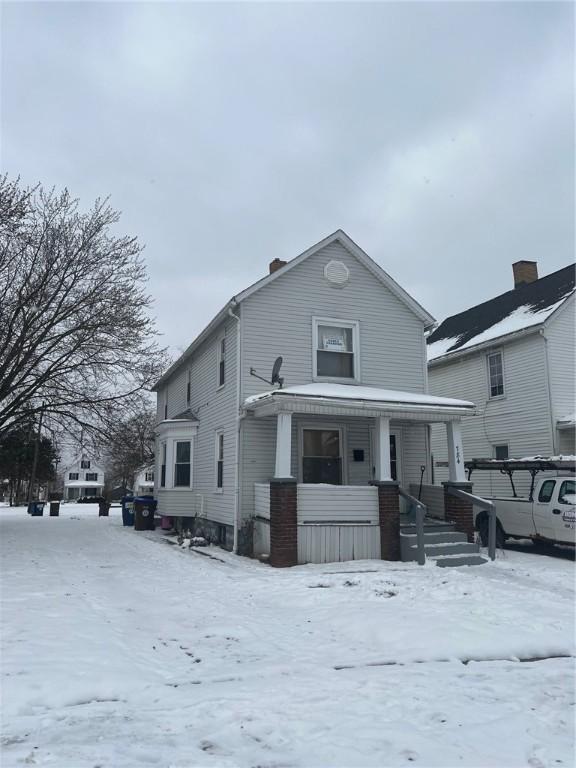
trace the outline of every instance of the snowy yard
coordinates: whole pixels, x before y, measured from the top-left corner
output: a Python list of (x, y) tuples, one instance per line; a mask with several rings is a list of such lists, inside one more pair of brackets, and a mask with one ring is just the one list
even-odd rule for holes
[(60, 518), (29, 518), (23, 510), (0, 508), (2, 584), (3, 768), (22, 765), (86, 768), (229, 766), (280, 768), (303, 766), (499, 766), (573, 766), (574, 680), (574, 653), (574, 564), (566, 560), (508, 551), (495, 563), (475, 568), (449, 569), (373, 561), (299, 567), (281, 571), (210, 548), (213, 558), (169, 545), (161, 532), (141, 533), (122, 528), (118, 509), (101, 519), (92, 505), (63, 505)]

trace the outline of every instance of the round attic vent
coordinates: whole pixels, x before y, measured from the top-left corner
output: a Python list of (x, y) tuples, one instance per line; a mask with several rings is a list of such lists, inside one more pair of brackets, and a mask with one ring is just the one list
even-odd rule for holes
[(341, 286), (347, 283), (350, 275), (348, 267), (342, 261), (330, 260), (325, 266), (324, 271), (324, 275), (327, 281), (335, 285)]

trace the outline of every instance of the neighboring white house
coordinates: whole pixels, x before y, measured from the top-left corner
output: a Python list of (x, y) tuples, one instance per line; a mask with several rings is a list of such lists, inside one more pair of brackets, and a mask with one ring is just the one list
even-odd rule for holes
[(133, 489), (135, 495), (151, 495), (154, 491), (154, 463), (140, 468), (135, 475)]
[(85, 496), (99, 496), (103, 494), (104, 482), (104, 472), (101, 466), (97, 464), (94, 460), (84, 453), (72, 463), (66, 467), (63, 474), (64, 496), (65, 500), (73, 500)]
[[(273, 259), (268, 275), (232, 298), (157, 383), (157, 432), (155, 490), (160, 514), (175, 517), (177, 527), (199, 529), (223, 546), (241, 552), (269, 550), (274, 565), (293, 565), (296, 542), (299, 562), (309, 561), (313, 538), (323, 537), (324, 559), (346, 559), (385, 555), (388, 535), (377, 536), (389, 510), (398, 510), (398, 481), (405, 490), (421, 481), (430, 482), (429, 424), (442, 423), (451, 458), (451, 480), (464, 480), (459, 421), (473, 410), (472, 402), (428, 396), (425, 332), (435, 320), (340, 229), (289, 262)], [(273, 363), (282, 356), (282, 388), (270, 383)]]
[[(462, 425), (465, 458), (521, 458), (529, 456), (571, 455), (575, 454), (575, 324), (575, 266), (571, 265), (538, 279), (536, 262), (521, 261), (514, 264), (514, 289), (444, 320), (428, 338), (429, 378), (430, 392), (473, 400), (477, 407), (476, 414), (465, 418)], [(486, 494), (509, 493), (509, 479), (498, 472), (477, 472), (471, 475), (475, 493)], [(445, 440), (437, 428), (432, 429), (432, 443), (436, 483), (446, 479), (447, 471), (442, 465), (447, 459)], [(515, 482), (520, 492), (528, 491), (529, 478), (526, 473), (516, 473)]]

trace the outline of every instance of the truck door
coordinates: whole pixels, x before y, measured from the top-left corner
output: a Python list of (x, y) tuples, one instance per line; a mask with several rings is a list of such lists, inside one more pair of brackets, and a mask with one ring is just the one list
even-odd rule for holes
[(555, 516), (552, 512), (552, 506), (551, 502), (553, 498), (557, 480), (551, 479), (547, 479), (542, 481), (533, 504), (533, 512), (534, 524), (537, 534), (551, 540), (555, 540), (556, 536), (556, 525), (554, 520)]
[(571, 479), (567, 479), (558, 481), (557, 495), (552, 506), (552, 516), (554, 523), (556, 541), (573, 544), (576, 542), (576, 482)]

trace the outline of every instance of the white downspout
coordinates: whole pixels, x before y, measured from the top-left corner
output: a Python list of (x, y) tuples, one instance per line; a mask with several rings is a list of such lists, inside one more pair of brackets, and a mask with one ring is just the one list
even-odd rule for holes
[(557, 436), (553, 410), (551, 384), (549, 363), (548, 340), (545, 334), (545, 330), (541, 329), (539, 333), (543, 339), (544, 345), (544, 357), (546, 372), (546, 379), (548, 394), (548, 403), (552, 449), (552, 454), (556, 456), (557, 448)]
[(236, 374), (236, 432), (235, 455), (234, 503), (234, 520), (233, 551), (236, 555), (238, 551), (239, 527), (239, 515), (240, 511), (239, 494), (239, 474), (240, 452), (240, 430), (241, 426), (240, 405), (241, 379), (241, 335), (240, 328), (241, 322), (240, 317), (235, 314), (229, 306), (228, 311), (229, 316), (236, 321), (237, 335)]

